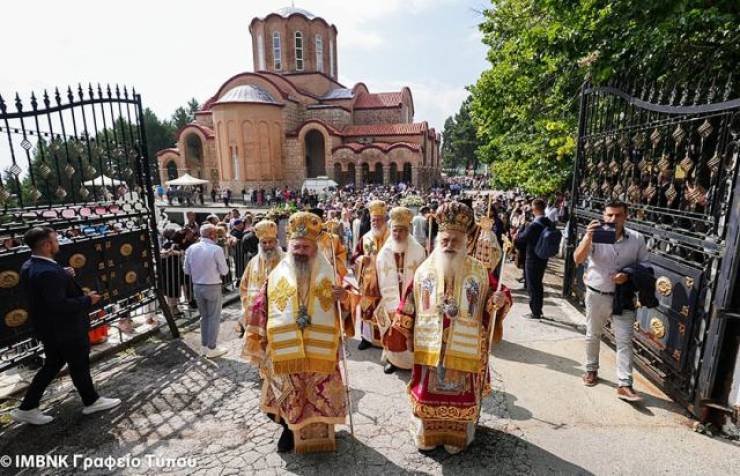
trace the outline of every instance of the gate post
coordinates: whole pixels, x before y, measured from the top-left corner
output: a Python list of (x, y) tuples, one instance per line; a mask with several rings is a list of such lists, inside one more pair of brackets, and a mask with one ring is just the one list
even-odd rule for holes
[(151, 177), (150, 163), (147, 144), (142, 103), (140, 94), (136, 94), (135, 98), (140, 127), (140, 169), (139, 173), (143, 175), (145, 187), (145, 194), (149, 207), (149, 227), (150, 239), (153, 249), (154, 263), (156, 274), (156, 283), (155, 292), (162, 311), (166, 319), (173, 338), (179, 338), (180, 334), (173, 315), (169, 306), (167, 303), (162, 291), (164, 286), (161, 266), (160, 247), (156, 218), (156, 205)]
[(575, 219), (575, 212), (578, 195), (578, 185), (579, 181), (578, 176), (580, 170), (579, 165), (582, 161), (583, 155), (583, 148), (582, 139), (585, 134), (586, 108), (586, 93), (589, 87), (589, 82), (588, 80), (581, 85), (580, 93), (579, 116), (576, 156), (574, 161), (571, 188), (571, 195), (569, 204), (568, 239), (565, 255), (565, 264), (563, 288), (562, 292), (564, 297), (568, 297), (572, 294), (576, 268), (572, 258), (576, 244), (577, 236), (577, 223)]

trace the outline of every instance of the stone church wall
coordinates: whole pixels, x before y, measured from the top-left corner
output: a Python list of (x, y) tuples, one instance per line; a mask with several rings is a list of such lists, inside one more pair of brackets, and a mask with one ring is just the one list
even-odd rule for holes
[(306, 110), (305, 119), (307, 121), (313, 119), (320, 120), (336, 128), (341, 129), (342, 127), (350, 124), (352, 118), (350, 112), (340, 108), (325, 108), (313, 109), (309, 108)]
[(401, 123), (406, 121), (402, 120), (401, 108), (392, 108), (387, 109), (362, 109), (354, 111), (354, 124), (360, 125), (375, 124)]

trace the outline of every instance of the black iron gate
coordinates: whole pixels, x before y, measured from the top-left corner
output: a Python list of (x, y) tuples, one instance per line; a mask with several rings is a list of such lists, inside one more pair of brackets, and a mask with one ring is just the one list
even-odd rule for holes
[(738, 299), (732, 297), (740, 291), (737, 285), (740, 214), (740, 185), (737, 180), (740, 131), (740, 100), (728, 100), (733, 88), (730, 77), (721, 88), (713, 83), (707, 87), (668, 89), (644, 84), (639, 92), (625, 92), (629, 87), (584, 85), (581, 95), (579, 132), (572, 190), (571, 216), (564, 288), (565, 295), (582, 301), (585, 290), (582, 279), (583, 268), (574, 266), (572, 254), (589, 221), (600, 218), (605, 201), (617, 197), (630, 205), (628, 226), (644, 234), (657, 278), (658, 309), (639, 308), (637, 313), (635, 340), (637, 363), (649, 376), (698, 416), (703, 403), (712, 398), (718, 356), (727, 320), (737, 316)]
[[(163, 302), (156, 267), (159, 257), (154, 210), (154, 200), (140, 94), (126, 88), (91, 86), (84, 89), (80, 86), (77, 90), (68, 89), (64, 95), (57, 91), (37, 97), (33, 94), (25, 105), (18, 95), (9, 105), (0, 95), (0, 206), (2, 210), (0, 217), (0, 372), (38, 353), (41, 345), (33, 338), (24, 299), (19, 288), (19, 269), (31, 253), (22, 241), (23, 232), (35, 225), (50, 226), (57, 230), (61, 246), (58, 262), (75, 269), (77, 280), (84, 289), (97, 291), (104, 297), (91, 315), (92, 328), (110, 323), (148, 304)], [(167, 306), (161, 305), (171, 331), (177, 337), (177, 329)]]

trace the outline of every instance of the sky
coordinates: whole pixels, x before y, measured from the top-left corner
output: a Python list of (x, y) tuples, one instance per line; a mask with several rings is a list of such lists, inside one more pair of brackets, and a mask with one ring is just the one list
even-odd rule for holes
[[(161, 117), (169, 117), (175, 109), (194, 97), (201, 103), (214, 94), (221, 84), (234, 74), (253, 70), (249, 24), (252, 19), (291, 4), (290, 0), (198, 0), (129, 0), (113, 2), (106, 0), (14, 0), (3, 3), (0, 18), (0, 42), (3, 60), (0, 69), (0, 94), (8, 100), (17, 92), (26, 97), (33, 91), (91, 82), (133, 85), (142, 96), (143, 103)], [(483, 0), (297, 0), (294, 5), (322, 17), (337, 27), (339, 81), (349, 87), (361, 80), (374, 92), (399, 90), (403, 85), (411, 88), (415, 104), (415, 121), (426, 120), (440, 131), (446, 118), (456, 112), (467, 94), (465, 87), (475, 82), (486, 66), (486, 49), (480, 40), (478, 25), (482, 20), (481, 11), (489, 4)]]

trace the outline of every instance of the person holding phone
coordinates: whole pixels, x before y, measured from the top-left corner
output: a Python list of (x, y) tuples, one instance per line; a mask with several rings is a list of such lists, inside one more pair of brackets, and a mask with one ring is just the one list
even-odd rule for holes
[(617, 351), (618, 398), (635, 403), (642, 398), (633, 390), (632, 367), (633, 345), (632, 341), (635, 316), (634, 311), (625, 311), (620, 315), (613, 315), (613, 309), (616, 286), (627, 282), (630, 276), (622, 271), (626, 267), (634, 265), (647, 265), (648, 253), (644, 238), (641, 234), (625, 227), (627, 216), (627, 205), (623, 202), (615, 200), (607, 203), (603, 213), (603, 221), (593, 220), (588, 226), (584, 235), (574, 253), (574, 260), (577, 265), (586, 262), (586, 271), (583, 279), (587, 289), (585, 298), (586, 312), (586, 371), (583, 376), (584, 386), (595, 386), (598, 382), (599, 354), (600, 340), (604, 324), (612, 315)]
[(29, 306), (28, 308), (35, 335), (43, 344), (45, 357), (44, 364), (32, 381), (20, 406), (10, 412), (11, 418), (16, 421), (37, 425), (49, 424), (54, 418), (42, 412), (39, 408), (40, 401), (47, 387), (66, 364), (73, 383), (80, 395), (84, 405), (82, 413), (86, 415), (116, 407), (121, 403), (120, 399), (98, 396), (91, 377), (89, 356), (90, 344), (88, 333), (90, 326), (89, 314), (102, 297), (94, 291), (85, 293), (75, 281), (73, 268), (64, 268), (53, 259), (59, 251), (57, 233), (50, 227), (33, 227), (24, 234), (24, 241), (31, 249), (31, 257), (21, 268), (21, 285)]

